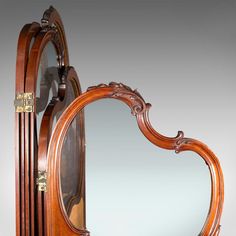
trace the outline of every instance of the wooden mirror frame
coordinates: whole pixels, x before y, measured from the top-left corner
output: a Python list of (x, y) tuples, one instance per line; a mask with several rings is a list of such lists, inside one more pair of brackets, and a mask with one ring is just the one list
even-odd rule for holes
[[(21, 113), (16, 112), (15, 117), (15, 172), (16, 194), (16, 235), (24, 235), (28, 226), (26, 226), (26, 214), (29, 218), (29, 198), (30, 192), (27, 186), (29, 182), (28, 169), (29, 171), (29, 163), (25, 149), (26, 149), (25, 130), (25, 113), (21, 112)], [(27, 65), (29, 58), (30, 46), (31, 40), (33, 40), (41, 29), (40, 24), (36, 23), (26, 24), (22, 29), (19, 36), (18, 43), (17, 51), (16, 72), (16, 80), (15, 91), (16, 95), (25, 93), (25, 77), (27, 69)], [(32, 233), (34, 230), (34, 221), (32, 227)], [(32, 218), (34, 218), (34, 210), (33, 214)]]
[(220, 221), (224, 198), (224, 185), (223, 176), (220, 164), (217, 158), (211, 150), (203, 143), (194, 139), (189, 138), (185, 138), (183, 132), (180, 131), (176, 137), (166, 137), (154, 130), (149, 120), (148, 115), (150, 104), (146, 103), (138, 92), (121, 83), (112, 82), (108, 85), (104, 84), (88, 88), (88, 90), (80, 96), (67, 108), (58, 121), (55, 128), (49, 145), (48, 154), (47, 172), (48, 176), (47, 182), (48, 186), (48, 191), (46, 194), (46, 203), (52, 207), (47, 208), (47, 236), (69, 235), (74, 236), (79, 235), (84, 236), (90, 233), (86, 230), (81, 230), (77, 229), (73, 226), (64, 212), (59, 189), (60, 189), (60, 178), (59, 174), (61, 151), (63, 141), (70, 124), (75, 117), (86, 105), (103, 98), (110, 98), (117, 99), (125, 103), (131, 108), (132, 114), (136, 117), (137, 123), (141, 131), (146, 138), (155, 145), (161, 148), (172, 150), (178, 153), (184, 151), (192, 151), (198, 154), (202, 157), (209, 168), (211, 179), (211, 199), (209, 211), (207, 218), (199, 236), (215, 236), (219, 235), (220, 229)]
[[(81, 95), (81, 90), (79, 80), (74, 68), (69, 66), (69, 56), (67, 44), (62, 21), (57, 11), (52, 6), (44, 12), (41, 23), (34, 22), (30, 24), (26, 24), (21, 30), (18, 41), (16, 69), (16, 84), (15, 91), (16, 95), (15, 104), (16, 109), (15, 120), (15, 168), (16, 190), (16, 236), (34, 235), (41, 236), (45, 235), (45, 216), (44, 212), (46, 208), (44, 198), (44, 192), (39, 190), (39, 187), (43, 187), (40, 182), (40, 178), (39, 173), (43, 173), (46, 162), (48, 145), (52, 131), (53, 120), (55, 116), (66, 108), (67, 88), (69, 82), (72, 85), (75, 97)], [(37, 136), (36, 114), (38, 106), (36, 99), (36, 91), (38, 76), (38, 72), (41, 56), (44, 49), (48, 42), (51, 42), (54, 46), (57, 54), (57, 58), (60, 81), (58, 87), (57, 96), (52, 98), (52, 100), (47, 102), (51, 85), (42, 91), (43, 105), (42, 109), (43, 115), (40, 131), (39, 138)], [(79, 125), (80, 129), (80, 139), (84, 141), (84, 119), (83, 112), (81, 112)], [(74, 198), (78, 198), (79, 195), (84, 197), (84, 190), (82, 186)], [(82, 159), (82, 163), (81, 167), (83, 168), (84, 153), (83, 144), (80, 153)], [(79, 178), (83, 187), (83, 173)], [(85, 207), (84, 209), (84, 220), (85, 218)]]
[[(85, 152), (83, 107), (99, 99), (108, 98), (117, 99), (127, 104), (136, 118), (138, 126), (145, 137), (158, 147), (174, 151), (178, 153), (184, 151), (192, 151), (200, 155), (206, 163), (209, 169), (211, 177), (211, 201), (208, 215), (200, 234), (202, 236), (218, 236), (220, 231), (220, 221), (224, 198), (224, 184), (222, 171), (219, 161), (212, 151), (203, 143), (193, 139), (185, 138), (183, 132), (179, 132), (177, 136), (172, 138), (164, 136), (154, 130), (149, 120), (148, 115), (150, 104), (147, 104), (138, 92), (123, 84), (112, 82), (108, 85), (102, 84), (89, 88), (86, 93), (81, 94), (79, 80), (73, 67), (70, 67), (68, 49), (62, 21), (58, 12), (51, 6), (44, 14), (40, 24), (35, 22), (24, 26), (19, 36), (17, 52), (16, 77), (16, 112), (15, 117), (16, 191), (16, 236), (45, 236), (72, 235), (88, 236), (90, 232), (86, 230), (85, 202), (83, 206), (81, 226), (79, 229), (72, 225), (65, 212), (60, 193), (60, 179), (59, 172), (61, 151), (65, 135), (73, 119), (79, 114), (81, 131), (80, 135), (81, 143), (82, 171), (80, 176), (81, 186), (76, 197), (83, 197), (85, 201), (85, 173), (84, 160)], [(60, 69), (60, 82), (58, 90), (58, 96), (45, 103), (43, 107), (44, 113), (40, 130), (39, 141), (36, 134), (36, 116), (37, 104), (35, 99), (39, 65), (42, 52), (47, 42), (52, 42), (55, 47), (58, 57), (58, 65)], [(72, 83), (76, 98), (65, 111), (65, 104), (67, 96), (67, 83)], [(64, 111), (57, 123), (52, 137), (54, 116)], [(39, 172), (48, 174), (42, 183), (40, 181)], [(43, 99), (48, 100), (48, 92), (46, 88)], [(23, 109), (19, 106), (19, 100), (26, 105)]]
[[(61, 78), (62, 82), (59, 87), (58, 96), (52, 99), (49, 103), (44, 113), (43, 118), (41, 124), (39, 141), (38, 150), (38, 161), (37, 159), (38, 172), (44, 173), (46, 169), (47, 163), (47, 156), (48, 146), (51, 136), (53, 128), (53, 122), (58, 113), (63, 111), (67, 106), (66, 102), (69, 95), (68, 92), (67, 87), (71, 84), (73, 88), (75, 97), (78, 97), (81, 93), (81, 89), (77, 75), (73, 67), (67, 67), (63, 73)], [(74, 203), (82, 198), (85, 203), (85, 190), (84, 186), (85, 182), (85, 176), (84, 172), (85, 168), (85, 139), (84, 118), (84, 114), (82, 110), (78, 115), (79, 138), (80, 142), (78, 143), (79, 151), (80, 167), (81, 171), (79, 176), (78, 176), (80, 184), (76, 194), (70, 198), (71, 203), (69, 207), (71, 209)], [(46, 211), (47, 207), (45, 199), (45, 191), (38, 191), (37, 195), (37, 207), (38, 229), (38, 235), (45, 235), (46, 230), (46, 226), (43, 219), (46, 219)], [(83, 213), (80, 225), (83, 228), (85, 228), (85, 205), (81, 205)]]

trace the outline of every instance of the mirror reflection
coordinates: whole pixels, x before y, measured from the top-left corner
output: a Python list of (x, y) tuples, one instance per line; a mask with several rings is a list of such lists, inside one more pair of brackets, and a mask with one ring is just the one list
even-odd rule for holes
[(135, 235), (186, 236), (195, 236), (199, 234), (205, 222), (209, 210), (211, 191), (211, 183), (209, 170), (204, 161), (196, 153), (188, 152), (176, 154), (172, 151), (160, 149), (148, 141), (139, 130), (135, 118), (130, 113), (129, 107), (119, 101), (111, 99), (104, 99), (88, 105), (85, 109), (86, 131), (86, 214), (87, 229), (95, 236), (108, 235), (118, 236), (123, 235)]
[[(83, 134), (83, 120), (81, 112), (75, 118), (70, 125), (65, 137), (62, 148), (61, 156), (60, 171), (61, 189), (62, 199), (67, 216), (75, 227), (82, 229), (84, 228), (84, 207), (83, 184), (83, 169), (84, 157)], [(68, 81), (68, 92), (66, 100), (66, 104), (65, 108), (73, 101), (75, 97), (73, 87), (70, 81)]]
[(55, 47), (52, 42), (48, 42), (42, 52), (39, 65), (37, 82), (36, 93), (36, 102), (37, 124), (37, 131), (39, 136), (39, 132), (42, 119), (44, 111), (49, 102), (52, 98), (53, 96), (57, 96), (59, 80), (59, 70), (58, 72), (59, 66), (58, 68), (57, 53)]

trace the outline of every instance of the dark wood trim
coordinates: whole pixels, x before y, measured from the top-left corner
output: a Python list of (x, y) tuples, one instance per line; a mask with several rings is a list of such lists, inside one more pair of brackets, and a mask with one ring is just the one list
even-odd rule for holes
[[(25, 125), (25, 117), (24, 113), (15, 113), (15, 128), (16, 132), (15, 137), (15, 169), (16, 191), (16, 235), (26, 235), (26, 228), (28, 228), (26, 217), (26, 211), (25, 204), (26, 200), (25, 197), (28, 193), (26, 183), (27, 174), (24, 169), (25, 163), (24, 151), (25, 149), (24, 129)], [(40, 29), (40, 25), (37, 23), (33, 23), (31, 24), (26, 24), (22, 29), (19, 36), (18, 41), (17, 51), (16, 70), (16, 78), (15, 93), (21, 93), (25, 92), (25, 78), (26, 70), (30, 48), (31, 42), (35, 37)]]
[[(41, 227), (36, 220), (38, 218), (37, 213), (37, 209), (36, 194), (37, 194), (35, 185), (36, 185), (37, 162), (37, 155), (38, 143), (36, 135), (37, 134), (36, 129), (36, 113), (35, 111), (31, 113), (25, 114), (25, 141), (26, 145), (25, 154), (25, 159), (27, 162), (25, 169), (28, 173), (29, 179), (28, 183), (30, 187), (28, 191), (30, 194), (30, 205), (29, 207), (30, 211), (30, 215), (26, 216), (31, 219), (30, 226), (31, 228), (35, 223), (37, 226), (37, 231), (41, 229)], [(42, 30), (38, 33), (31, 50), (28, 62), (26, 74), (25, 92), (30, 92), (36, 95), (36, 90), (38, 70), (42, 51), (48, 42), (52, 41), (55, 46), (56, 46), (53, 40), (57, 31), (51, 30), (46, 31)], [(36, 109), (36, 100), (34, 106)]]
[(132, 114), (136, 116), (137, 123), (141, 131), (147, 139), (158, 147), (175, 151), (178, 153), (184, 151), (193, 151), (201, 156), (209, 167), (211, 178), (212, 187), (210, 208), (208, 216), (200, 234), (202, 236), (216, 236), (219, 234), (220, 226), (220, 220), (222, 211), (224, 196), (224, 185), (223, 176), (219, 161), (212, 151), (207, 146), (201, 142), (190, 138), (185, 138), (183, 132), (179, 132), (177, 136), (172, 138), (162, 135), (154, 130), (148, 118), (148, 112), (151, 105), (146, 103), (139, 93), (135, 89), (134, 91), (129, 87), (120, 83), (111, 82), (109, 85), (103, 84), (90, 88), (73, 102), (62, 115), (58, 121), (49, 145), (47, 170), (48, 176), (48, 191), (46, 194), (46, 200), (50, 208), (47, 208), (47, 236), (69, 235), (73, 236), (78, 235), (87, 235), (88, 232), (74, 228), (68, 219), (63, 208), (60, 193), (60, 184), (58, 171), (60, 166), (60, 160), (62, 144), (68, 128), (71, 122), (78, 112), (79, 112), (87, 105), (97, 100), (105, 98), (110, 98), (117, 99), (125, 103), (131, 108)]
[[(38, 234), (39, 227), (37, 223), (36, 210), (36, 189), (35, 182), (37, 167), (37, 157), (38, 141), (36, 136), (35, 138), (36, 124), (36, 115), (34, 111), (33, 113), (16, 113), (15, 118), (16, 136), (15, 140), (16, 172), (16, 235), (22, 236), (27, 235), (33, 236)], [(37, 75), (38, 67), (42, 51), (47, 43), (51, 41), (54, 45), (56, 49), (58, 57), (58, 66), (62, 69), (69, 65), (69, 59), (66, 40), (64, 32), (64, 28), (60, 17), (57, 11), (51, 6), (44, 14), (41, 23), (33, 23), (24, 26), (19, 36), (17, 53), (16, 76), (16, 93), (31, 92), (36, 95)]]
[[(61, 112), (66, 109), (67, 104), (66, 103), (68, 95), (67, 87), (70, 82), (73, 88), (75, 97), (78, 97), (81, 93), (81, 89), (78, 77), (73, 67), (69, 67), (65, 68), (65, 72), (63, 76), (62, 82), (59, 86), (58, 97), (53, 98), (48, 105), (43, 116), (40, 131), (39, 141), (38, 158), (38, 170), (43, 171), (46, 169), (48, 145), (51, 137), (53, 121), (55, 116), (57, 116), (58, 112)], [(79, 139), (81, 143), (78, 145), (80, 149), (79, 154), (81, 162), (80, 169), (81, 176), (78, 176), (80, 183), (79, 188), (76, 195), (71, 199), (69, 207), (66, 211), (70, 211), (74, 203), (79, 201), (81, 197), (85, 198), (85, 194), (84, 183), (85, 180), (83, 172), (85, 168), (85, 152), (84, 145), (85, 141), (84, 132), (84, 115), (82, 110), (79, 115), (79, 121), (78, 125), (79, 131)], [(47, 216), (42, 212), (46, 211), (46, 207), (45, 202), (43, 207), (41, 200), (45, 196), (43, 192), (38, 192), (38, 211), (41, 212), (39, 217), (40, 235), (44, 235), (43, 230), (44, 226), (43, 225), (42, 218)], [(84, 223), (83, 228), (85, 228), (85, 206), (83, 212), (83, 221)]]
[[(40, 31), (36, 37), (30, 53), (27, 67), (25, 85), (25, 92), (31, 92), (36, 95), (36, 90), (38, 75), (38, 70), (42, 52), (47, 44), (47, 43), (52, 42), (55, 47), (57, 53), (58, 63), (58, 69), (62, 69), (62, 67), (67, 66), (69, 61), (66, 42), (63, 30), (63, 26), (59, 25), (61, 21), (59, 16), (57, 12), (51, 9), (51, 14), (47, 15), (48, 22), (44, 21)], [(47, 219), (41, 213), (41, 209), (43, 202), (43, 198), (39, 193), (40, 197), (37, 201), (36, 179), (36, 175), (38, 168), (38, 143), (35, 130), (36, 130), (36, 110), (32, 113), (26, 114), (26, 120), (25, 133), (26, 145), (25, 160), (27, 160), (27, 164), (24, 169), (29, 173), (30, 180), (28, 182), (31, 188), (27, 191), (30, 193), (30, 204), (31, 214), (26, 216), (31, 218), (30, 227), (37, 223), (37, 229), (38, 235), (42, 235), (45, 227), (44, 223)], [(36, 108), (36, 100), (34, 105)], [(33, 235), (33, 232), (30, 233)]]
[[(177, 153), (184, 151), (192, 151), (200, 155), (206, 161), (211, 177), (211, 199), (209, 211), (207, 218), (199, 236), (219, 236), (220, 222), (224, 199), (224, 183), (222, 171), (219, 161), (212, 151), (203, 143), (195, 139), (185, 138), (183, 132), (179, 131), (176, 137), (167, 137), (159, 133), (152, 127), (148, 116), (150, 105), (146, 103), (138, 92), (123, 84), (112, 82), (108, 85), (102, 84), (88, 88), (87, 92), (82, 95), (78, 78), (74, 69), (69, 66), (69, 54), (63, 24), (58, 12), (52, 6), (44, 12), (41, 24), (35, 23), (25, 25), (21, 31), (18, 41), (16, 71), (16, 94), (27, 92), (36, 94), (39, 64), (43, 50), (48, 43), (52, 42), (55, 47), (58, 59), (58, 67), (61, 73), (58, 91), (58, 96), (54, 97), (49, 103), (41, 104), (44, 113), (39, 136), (39, 141), (36, 135), (37, 131), (36, 125), (37, 107), (36, 100), (34, 103), (35, 111), (30, 113), (15, 113), (15, 161), (16, 169), (15, 173), (16, 185), (16, 236), (59, 236), (72, 235), (89, 236), (89, 232), (86, 228), (85, 193), (85, 137), (83, 108), (90, 103), (100, 99), (107, 98), (117, 99), (127, 104), (131, 109), (132, 114), (136, 117), (137, 123), (144, 136), (155, 145), (163, 149), (173, 150)], [(81, 168), (79, 179), (80, 183), (77, 193), (69, 200), (70, 204), (65, 208), (61, 195), (60, 172), (60, 161), (61, 151), (64, 139), (71, 122), (79, 114), (80, 144)], [(84, 201), (81, 227), (77, 228), (73, 225), (68, 217), (73, 205), (82, 199)], [(38, 170), (47, 171), (47, 192), (38, 192), (36, 188), (36, 174)], [(76, 99), (66, 108), (67, 89), (68, 83), (72, 83)], [(59, 115), (63, 110), (64, 112), (59, 119), (54, 131), (52, 129), (54, 117)], [(44, 90), (43, 99), (48, 100), (48, 92), (49, 87)]]
[(44, 12), (43, 17), (41, 21), (41, 23), (44, 29), (52, 28), (56, 28), (61, 46), (62, 50), (63, 48), (63, 52), (61, 55), (62, 59), (61, 57), (62, 66), (68, 66), (69, 64), (69, 55), (66, 37), (65, 34), (64, 26), (60, 16), (56, 9), (52, 6), (50, 6), (49, 9), (48, 9)]

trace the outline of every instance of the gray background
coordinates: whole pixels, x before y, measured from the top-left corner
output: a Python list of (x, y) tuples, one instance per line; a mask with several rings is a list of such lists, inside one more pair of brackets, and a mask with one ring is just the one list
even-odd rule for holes
[(225, 180), (225, 202), (222, 220), (222, 230), (221, 235), (226, 236), (236, 234), (235, 221), (236, 215), (235, 164), (235, 143), (234, 136), (236, 129), (235, 121), (236, 117), (235, 69), (236, 55), (236, 2), (224, 0), (218, 1), (167, 1), (47, 1), (1, 1), (0, 14), (0, 40), (1, 74), (1, 114), (0, 119), (1, 129), (1, 176), (0, 180), (1, 194), (0, 235), (14, 235), (14, 111), (13, 105), (14, 93), (15, 65), (17, 38), (21, 27), (28, 22), (40, 20), (43, 11), (51, 4), (55, 6), (62, 16), (66, 31), (69, 47), (71, 63), (77, 70), (80, 77), (83, 90), (90, 85), (112, 81), (121, 81), (134, 88), (138, 88), (145, 99), (153, 105), (150, 116), (154, 127), (165, 135), (172, 136), (180, 129), (185, 131), (185, 135), (203, 140), (219, 157), (223, 168)]

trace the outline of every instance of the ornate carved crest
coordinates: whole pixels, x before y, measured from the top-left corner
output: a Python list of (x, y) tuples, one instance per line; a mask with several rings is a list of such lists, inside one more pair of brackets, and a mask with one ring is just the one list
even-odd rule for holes
[[(55, 10), (53, 7), (54, 6), (50, 6), (43, 14), (43, 16), (41, 20), (41, 24), (42, 28), (47, 28), (49, 25), (49, 20), (51, 16)], [(53, 25), (50, 27), (55, 27), (55, 25)]]
[(103, 84), (103, 83), (96, 86), (92, 86), (87, 89), (87, 91), (90, 91), (99, 88), (109, 88), (109, 87), (114, 89), (111, 97), (112, 97), (116, 99), (121, 99), (130, 100), (128, 101), (132, 104), (131, 109), (131, 113), (136, 116), (138, 114), (144, 112), (148, 105), (149, 107), (150, 105), (151, 104), (146, 104), (143, 98), (137, 90), (137, 89), (134, 90), (132, 89), (128, 86), (122, 83), (112, 82), (108, 83), (110, 84)]

